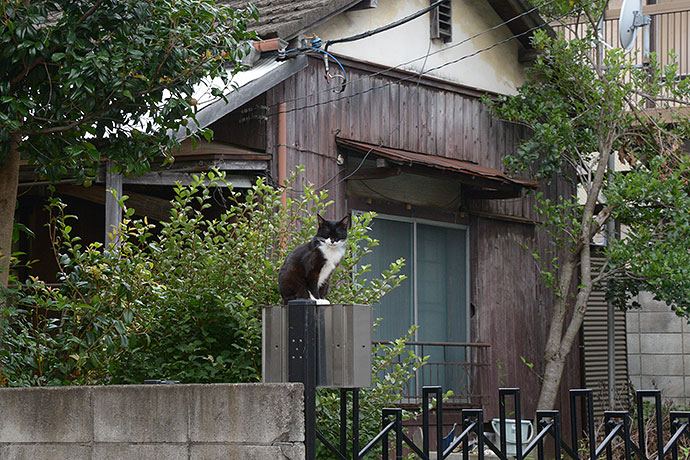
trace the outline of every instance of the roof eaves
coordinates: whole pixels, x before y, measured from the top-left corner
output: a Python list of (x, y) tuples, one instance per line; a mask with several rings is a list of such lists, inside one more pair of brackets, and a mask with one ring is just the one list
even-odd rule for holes
[[(550, 36), (556, 36), (553, 28), (541, 18), (536, 10), (532, 11), (528, 14), (523, 14), (534, 8), (523, 0), (488, 0), (489, 5), (493, 8), (501, 19), (505, 21), (511, 21), (506, 25), (514, 35), (519, 35), (518, 40), (524, 48), (531, 49), (530, 37), (535, 29), (540, 28), (546, 31)], [(518, 19), (513, 19), (522, 14)]]

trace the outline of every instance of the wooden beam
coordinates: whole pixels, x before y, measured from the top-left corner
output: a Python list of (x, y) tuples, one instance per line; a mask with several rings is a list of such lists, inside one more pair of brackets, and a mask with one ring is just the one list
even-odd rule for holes
[[(135, 209), (135, 215), (161, 221), (169, 219), (170, 215), (171, 203), (167, 200), (138, 193), (133, 192), (125, 194), (129, 197), (126, 203), (128, 206)], [(90, 187), (86, 187), (73, 185), (60, 185), (55, 187), (57, 193), (89, 201), (96, 204), (105, 205), (106, 199), (106, 191), (105, 187), (96, 185)]]
[(510, 222), (523, 224), (530, 225), (534, 225), (541, 224), (541, 222), (526, 218), (518, 216), (512, 216), (490, 212), (481, 211), (473, 210), (466, 211), (471, 215), (483, 218)]
[(105, 182), (105, 235), (104, 239), (106, 246), (112, 243), (119, 247), (119, 238), (116, 234), (119, 226), (122, 220), (122, 209), (117, 202), (122, 196), (123, 174), (113, 172), (114, 163), (111, 161), (106, 161)]
[[(142, 176), (124, 177), (123, 184), (148, 185), (157, 185), (174, 186), (178, 182), (182, 185), (190, 185), (193, 179), (192, 178), (193, 173), (185, 172), (179, 172), (160, 171), (148, 173)], [(254, 181), (251, 177), (243, 175), (226, 175), (226, 182), (236, 188), (250, 188)]]
[(378, 0), (361, 0), (360, 2), (350, 8), (348, 11), (352, 11), (366, 9), (376, 8)]
[[(377, 167), (373, 168), (360, 169), (347, 179), (349, 180), (367, 180), (389, 178), (387, 177), (397, 176), (401, 174), (400, 168), (396, 168), (386, 167), (383, 168)], [(353, 173), (349, 171), (344, 174), (344, 177), (346, 177)]]

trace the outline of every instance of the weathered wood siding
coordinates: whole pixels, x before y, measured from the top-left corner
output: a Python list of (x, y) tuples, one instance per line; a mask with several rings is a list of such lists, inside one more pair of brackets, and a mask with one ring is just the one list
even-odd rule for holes
[[(349, 83), (345, 92), (339, 95), (329, 90), (323, 76), (322, 60), (311, 60), (309, 67), (268, 92), (269, 121), (267, 136), (268, 151), (275, 155), (277, 148), (277, 103), (287, 101), (288, 171), (301, 164), (307, 169), (300, 179), (328, 189), (335, 203), (330, 216), (340, 216), (349, 210), (345, 183), (338, 183), (336, 175), (344, 173), (337, 164), (336, 136), (429, 154), (470, 161), (503, 170), (502, 160), (506, 153), (514, 151), (524, 134), (522, 128), (490, 118), (486, 108), (472, 91), (414, 76), (404, 81), (395, 81), (404, 76), (362, 78), (374, 71), (355, 64), (347, 68)], [(530, 415), (535, 407), (540, 382), (535, 375), (543, 369), (543, 348), (553, 296), (538, 279), (538, 269), (525, 245), (546, 247), (547, 243), (531, 222), (536, 218), (532, 197), (510, 200), (468, 200), (465, 209), (470, 215), (471, 301), (474, 311), (471, 328), (473, 340), (491, 343), (489, 368), (482, 380), (485, 384), (484, 394), (494, 395), (487, 408), (494, 415), (497, 404), (496, 394), (498, 386), (518, 386), (523, 388), (523, 405)], [(580, 387), (579, 355), (573, 352), (566, 373), (564, 387)], [(548, 195), (567, 192), (564, 183), (543, 188)], [(521, 356), (535, 364), (534, 372), (521, 362)], [(508, 222), (500, 216), (517, 218), (523, 222)], [(448, 214), (438, 213), (439, 219)]]
[[(277, 105), (281, 100), (287, 101), (288, 171), (299, 165), (306, 167), (306, 173), (301, 179), (321, 186), (338, 173), (336, 135), (361, 141), (433, 155), (464, 160), (503, 170), (502, 159), (507, 151), (513, 151), (523, 135), (522, 130), (513, 125), (489, 118), (487, 109), (471, 90), (465, 92), (459, 87), (448, 85), (439, 88), (434, 81), (401, 73), (388, 77), (380, 76), (366, 78), (373, 70), (347, 66), (349, 84), (343, 94), (330, 91), (324, 78), (322, 60), (312, 59), (308, 67), (267, 93), (266, 102), (269, 108), (268, 151), (276, 154), (276, 134)], [(475, 200), (470, 204), (480, 210), (530, 218), (534, 217), (530, 198), (504, 202)], [(330, 192), (338, 194), (345, 188), (341, 182)], [(338, 180), (332, 180), (326, 187), (332, 186)], [(335, 213), (343, 211), (339, 203)]]

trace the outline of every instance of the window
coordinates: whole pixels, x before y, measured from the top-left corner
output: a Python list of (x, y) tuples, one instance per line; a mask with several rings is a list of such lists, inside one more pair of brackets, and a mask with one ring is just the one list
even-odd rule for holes
[[(468, 298), (468, 232), (466, 228), (427, 221), (386, 216), (378, 216), (372, 223), (371, 236), (379, 240), (379, 246), (362, 262), (370, 264), (374, 274), (381, 273), (393, 261), (401, 257), (406, 261), (403, 273), (408, 277), (399, 288), (386, 295), (380, 304), (374, 305), (374, 316), (382, 319), (375, 333), (375, 340), (393, 340), (403, 336), (413, 324), (419, 325), (414, 340), (421, 342), (469, 342)], [(431, 362), (457, 362), (466, 360), (463, 348), (425, 348), (424, 354), (429, 355)], [(440, 384), (449, 389), (458, 387), (457, 376), (450, 371), (446, 377), (442, 372), (430, 384)]]
[[(431, 39), (442, 39), (444, 43), (452, 42), (452, 31), (451, 8), (451, 0), (442, 3), (431, 11)], [(430, 0), (431, 4), (436, 0)]]

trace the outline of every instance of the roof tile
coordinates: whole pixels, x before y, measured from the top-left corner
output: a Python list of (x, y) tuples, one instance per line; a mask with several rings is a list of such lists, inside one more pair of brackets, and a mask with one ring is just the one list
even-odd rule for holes
[[(268, 38), (279, 37), (285, 39), (290, 39), (321, 20), (356, 3), (360, 0), (314, 0), (310, 1), (298, 0), (294, 1), (284, 0), (253, 0), (252, 2), (259, 12), (259, 20), (251, 27), (262, 38)], [(248, 0), (219, 0), (219, 3), (225, 4), (236, 9), (245, 8)]]

